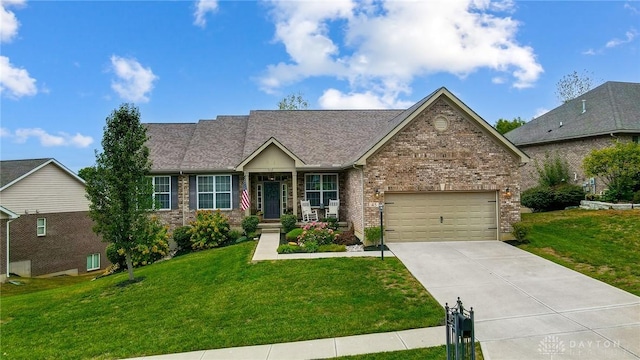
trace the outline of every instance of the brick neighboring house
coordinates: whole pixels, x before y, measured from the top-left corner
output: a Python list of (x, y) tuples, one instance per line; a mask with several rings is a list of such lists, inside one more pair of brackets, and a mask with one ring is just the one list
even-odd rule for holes
[(531, 157), (532, 162), (522, 168), (522, 188), (526, 189), (537, 186), (538, 176), (535, 166), (535, 161), (542, 165), (546, 152), (553, 156), (557, 154), (568, 161), (571, 177), (570, 182), (581, 185), (590, 192), (599, 193), (607, 188), (600, 179), (591, 179), (586, 176), (582, 167), (583, 159), (594, 149), (600, 149), (611, 146), (616, 140), (638, 142), (640, 134), (640, 83), (613, 82), (609, 81), (529, 122), (504, 135), (508, 139)]
[[(529, 158), (445, 88), (440, 88), (406, 110), (296, 110), (252, 111), (246, 116), (219, 116), (214, 120), (201, 120), (197, 123), (163, 124), (147, 123), (155, 196), (161, 205), (158, 214), (174, 227), (193, 221), (196, 209), (221, 209), (237, 227), (244, 216), (262, 210), (265, 219), (277, 219), (284, 213), (300, 214), (300, 200), (306, 199), (322, 214), (330, 199), (340, 199), (339, 219), (352, 225), (357, 236), (362, 239), (365, 227), (379, 226), (379, 204), (385, 203), (384, 218), (388, 241), (472, 240), (500, 239), (511, 231), (511, 223), (520, 220), (520, 167)], [(240, 210), (240, 194), (245, 184), (250, 194), (251, 207), (245, 211)]]
[(106, 244), (92, 231), (93, 221), (88, 217), (89, 202), (85, 195), (85, 184), (83, 180), (54, 159), (36, 159), (0, 161), (0, 209), (2, 209), (0, 219), (0, 273), (3, 279), (7, 273), (7, 245), (9, 245), (9, 272), (25, 277), (48, 276), (63, 274), (75, 275), (103, 269), (109, 264), (105, 254)]

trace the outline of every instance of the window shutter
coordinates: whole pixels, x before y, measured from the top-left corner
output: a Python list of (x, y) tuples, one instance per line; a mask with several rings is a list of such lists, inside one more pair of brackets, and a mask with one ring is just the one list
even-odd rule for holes
[(194, 175), (190, 175), (189, 178), (189, 209), (193, 210), (197, 209), (197, 195), (196, 180), (196, 176)]
[(171, 176), (171, 206), (170, 206), (172, 210), (178, 209), (178, 176)]
[(232, 175), (232, 209), (236, 209), (239, 208), (239, 196), (240, 198), (239, 189), (239, 185), (240, 179), (239, 175)]

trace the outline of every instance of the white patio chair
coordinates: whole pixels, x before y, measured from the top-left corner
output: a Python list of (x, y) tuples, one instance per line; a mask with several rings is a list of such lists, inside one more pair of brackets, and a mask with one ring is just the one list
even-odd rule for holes
[(326, 213), (326, 218), (332, 217), (338, 219), (339, 219), (339, 200), (329, 200), (329, 204), (328, 209)]
[(302, 220), (304, 222), (314, 221), (318, 221), (318, 215), (317, 210), (312, 210), (311, 208), (310, 201), (308, 200), (301, 200)]

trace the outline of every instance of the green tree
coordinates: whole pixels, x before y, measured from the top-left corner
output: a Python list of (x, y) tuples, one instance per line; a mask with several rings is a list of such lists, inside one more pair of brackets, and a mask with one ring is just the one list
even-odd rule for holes
[(586, 70), (581, 74), (575, 71), (572, 73), (564, 76), (556, 83), (556, 96), (564, 103), (565, 103), (591, 90), (594, 82), (590, 74)]
[(308, 103), (301, 93), (294, 94), (292, 93), (287, 96), (281, 100), (278, 104), (278, 110), (303, 110), (308, 108)]
[(501, 134), (505, 134), (512, 130), (513, 130), (525, 124), (526, 122), (519, 117), (518, 117), (510, 121), (502, 118), (497, 121), (494, 127), (495, 127), (497, 131)]
[(614, 201), (621, 200), (632, 200), (634, 191), (640, 191), (640, 144), (631, 142), (622, 142), (617, 141), (614, 146), (601, 149), (594, 149), (583, 159), (583, 167), (587, 175), (600, 177), (608, 187), (607, 196), (608, 200)]
[(78, 176), (83, 179), (83, 180), (88, 181), (88, 179), (94, 175), (95, 175), (96, 170), (95, 167), (91, 166), (89, 167), (81, 168), (78, 172)]
[(89, 215), (95, 222), (94, 231), (102, 237), (103, 241), (113, 243), (116, 249), (123, 249), (130, 280), (134, 280), (132, 254), (144, 237), (140, 235), (148, 228), (148, 215), (153, 205), (153, 188), (147, 176), (150, 170), (149, 151), (145, 144), (147, 140), (146, 128), (141, 124), (139, 111), (133, 104), (123, 104), (107, 117), (102, 142), (103, 153), (96, 152), (96, 164), (93, 171), (94, 175), (87, 178), (87, 198), (91, 201)]

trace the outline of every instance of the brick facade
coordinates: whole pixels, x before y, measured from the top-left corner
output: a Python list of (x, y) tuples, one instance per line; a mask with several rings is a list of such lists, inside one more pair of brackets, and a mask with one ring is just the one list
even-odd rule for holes
[[(384, 202), (384, 192), (481, 191), (496, 191), (500, 193), (498, 206), (499, 210), (499, 232), (510, 233), (512, 223), (520, 220), (520, 187), (519, 160), (471, 120), (467, 119), (459, 110), (443, 99), (439, 99), (397, 134), (375, 154), (368, 158), (364, 170), (364, 227), (374, 226), (379, 223), (378, 202)], [(448, 128), (442, 132), (434, 129), (435, 116), (444, 116), (448, 122)], [(504, 190), (510, 188), (512, 196), (508, 199), (504, 195)], [(376, 188), (382, 193), (378, 200), (375, 196)]]
[[(100, 269), (104, 269), (110, 264), (105, 253), (106, 244), (92, 231), (93, 222), (89, 217), (87, 212), (66, 212), (62, 213), (32, 214), (24, 214), (10, 223), (10, 263), (31, 260), (31, 277), (40, 276), (68, 271), (79, 274), (87, 273), (87, 255), (100, 253)], [(6, 272), (6, 220), (1, 220), (0, 242), (2, 251), (0, 263), (2, 267), (2, 273)], [(46, 218), (46, 236), (37, 236), (37, 218)]]
[[(570, 177), (567, 182), (580, 185), (589, 180), (582, 167), (583, 160), (593, 149), (602, 149), (613, 145), (615, 140), (626, 141), (632, 141), (632, 135), (621, 135), (614, 138), (608, 135), (606, 136), (593, 137), (546, 144), (523, 146), (519, 148), (526, 153), (532, 159), (530, 163), (522, 167), (522, 189), (528, 189), (537, 186), (539, 177), (536, 168), (535, 161), (542, 165), (548, 152), (552, 159), (556, 154), (568, 161)], [(599, 193), (607, 187), (601, 180), (597, 178), (595, 189), (589, 189), (594, 193)]]

